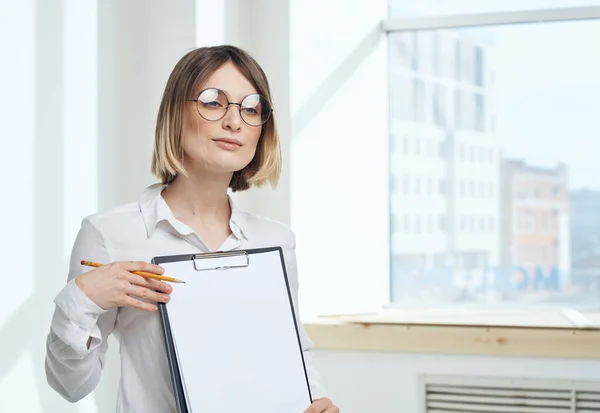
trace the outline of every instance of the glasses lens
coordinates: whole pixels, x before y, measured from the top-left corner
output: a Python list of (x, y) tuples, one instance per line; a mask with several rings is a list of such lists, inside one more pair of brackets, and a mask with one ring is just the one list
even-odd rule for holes
[(243, 120), (250, 125), (255, 126), (259, 126), (265, 123), (268, 119), (271, 113), (271, 108), (267, 100), (258, 94), (253, 94), (248, 96), (242, 101), (240, 111)]
[(227, 109), (228, 102), (226, 97), (223, 92), (217, 89), (206, 89), (200, 93), (197, 103), (198, 113), (207, 120), (219, 120), (224, 116)]

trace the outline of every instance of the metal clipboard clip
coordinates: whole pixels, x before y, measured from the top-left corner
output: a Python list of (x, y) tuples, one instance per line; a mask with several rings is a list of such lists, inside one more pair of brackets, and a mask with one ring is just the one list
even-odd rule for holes
[[(195, 254), (192, 259), (194, 264), (195, 271), (222, 270), (233, 268), (249, 267), (249, 257), (247, 251), (224, 251), (222, 252), (205, 253)], [(218, 260), (230, 257), (240, 257), (240, 262), (232, 264), (223, 265), (217, 266), (209, 266), (204, 268), (199, 266), (199, 261), (214, 259), (218, 259)]]

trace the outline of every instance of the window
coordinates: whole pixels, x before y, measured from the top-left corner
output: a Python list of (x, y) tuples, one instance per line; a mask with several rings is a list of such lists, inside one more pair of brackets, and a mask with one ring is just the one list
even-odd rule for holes
[[(471, 91), (467, 88), (464, 89), (458, 88), (455, 91), (455, 128), (459, 130), (466, 130), (484, 132), (485, 128), (484, 97), (481, 94)], [(473, 154), (471, 151), (471, 159), (473, 160)]]
[[(405, 201), (422, 214), (412, 220), (415, 232), (392, 237), (391, 282), (391, 302), (400, 306), (480, 305), (544, 307), (548, 305), (588, 307), (600, 303), (600, 258), (600, 163), (595, 159), (600, 150), (597, 97), (600, 93), (600, 58), (588, 51), (595, 49), (595, 39), (600, 38), (600, 20), (590, 20), (446, 29), (421, 29), (414, 32), (389, 32), (390, 40), (412, 39), (407, 53), (388, 59), (390, 74), (399, 70), (393, 66), (411, 63), (410, 75), (395, 84), (399, 77), (390, 77), (390, 88), (402, 96), (413, 95), (415, 123), (395, 123), (421, 138), (420, 152), (415, 141), (414, 156), (427, 162), (427, 173), (420, 161), (403, 165), (404, 171), (423, 178), (414, 180), (415, 190)], [(450, 8), (468, 4), (484, 11), (504, 10), (512, 2), (436, 2), (436, 8), (428, 7), (434, 0), (400, 2), (391, 0), (390, 16), (401, 16), (400, 10), (408, 4), (419, 4), (415, 15), (445, 14)], [(430, 140), (434, 130), (443, 128), (445, 139), (439, 143), (439, 152), (449, 156), (430, 156)], [(547, 7), (572, 6), (567, 0), (551, 2)], [(427, 196), (433, 192), (442, 200), (434, 205)], [(443, 174), (431, 178), (423, 175), (434, 170)], [(435, 254), (448, 258), (438, 262), (430, 259)]]
[(437, 40), (439, 47), (438, 51), (439, 55), (437, 58), (438, 64), (436, 74), (442, 79), (454, 79), (456, 71), (454, 65), (451, 63), (454, 62), (453, 57), (455, 53), (456, 43), (453, 38), (438, 33)]
[(432, 216), (428, 216), (427, 221), (427, 231), (430, 233), (432, 233), (434, 229), (434, 221)]
[(427, 156), (433, 156), (434, 151), (433, 142), (431, 140), (427, 140)]
[(411, 32), (406, 32), (394, 37), (390, 43), (391, 48), (391, 58), (394, 59), (393, 64), (398, 67), (414, 70), (417, 68), (416, 41), (416, 34)]
[(435, 84), (434, 89), (434, 95), (432, 101), (432, 106), (434, 122), (439, 127), (443, 128), (447, 126), (446, 95), (447, 91), (446, 87), (440, 84)]
[(447, 227), (447, 217), (445, 216), (441, 216), (439, 219), (439, 231), (442, 232), (446, 231)]
[(434, 45), (436, 34), (435, 32), (418, 32), (416, 35), (416, 43), (417, 65), (416, 69), (419, 73), (426, 74), (431, 74), (435, 73), (434, 67), (436, 55), (435, 45)]
[(391, 18), (414, 16), (444, 16), (469, 13), (482, 13), (499, 12), (528, 10), (571, 7), (596, 6), (600, 4), (599, 0), (529, 0), (525, 2), (522, 0), (505, 0), (501, 1), (462, 0), (442, 1), (444, 0), (390, 0), (389, 5)]
[(445, 180), (441, 180), (439, 183), (439, 193), (440, 195), (444, 195), (448, 193), (447, 186), (447, 181)]
[(483, 54), (483, 48), (476, 45), (475, 50), (475, 85), (480, 87), (484, 85)]
[(471, 44), (464, 42), (459, 42), (456, 51), (456, 59), (458, 71), (458, 75), (457, 80), (466, 84), (472, 85), (476, 84), (475, 73), (476, 58), (475, 53), (475, 48)]
[(477, 131), (483, 132), (485, 128), (485, 123), (484, 100), (484, 96), (479, 93), (475, 93), (475, 103), (476, 107), (475, 118), (475, 124), (474, 126)]
[(415, 106), (413, 100), (413, 81), (407, 76), (399, 74), (392, 74), (394, 79), (390, 82), (391, 89), (390, 92), (390, 111), (393, 117), (399, 120), (410, 121), (415, 119)]
[(403, 138), (403, 148), (404, 154), (408, 154), (409, 153), (410, 143), (410, 138), (406, 135), (404, 135)]
[(414, 79), (414, 84), (415, 82), (414, 97), (415, 120), (419, 122), (425, 122), (427, 119), (426, 93), (425, 86), (425, 82), (420, 79)]

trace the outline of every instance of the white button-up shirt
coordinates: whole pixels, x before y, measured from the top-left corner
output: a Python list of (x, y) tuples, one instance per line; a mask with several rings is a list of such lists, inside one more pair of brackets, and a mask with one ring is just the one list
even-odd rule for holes
[[(145, 189), (139, 202), (124, 205), (103, 213), (94, 214), (84, 219), (73, 247), (67, 283), (55, 300), (56, 307), (47, 341), (46, 371), (49, 385), (68, 400), (74, 403), (92, 392), (99, 382), (107, 348), (107, 337), (114, 333), (120, 342), (121, 376), (116, 413), (157, 413), (176, 412), (175, 403), (158, 312), (148, 312), (126, 307), (104, 310), (87, 297), (74, 282), (74, 278), (90, 268), (81, 266), (80, 261), (85, 260), (107, 263), (118, 261), (149, 261), (156, 256), (208, 252), (209, 248), (191, 228), (176, 219), (161, 195), (164, 185), (156, 184)], [(288, 227), (278, 222), (240, 211), (230, 199), (232, 210), (230, 225), (232, 233), (219, 249), (220, 251), (275, 246), (282, 247), (296, 315), (298, 315), (298, 282), (294, 234)], [(325, 396), (319, 375), (314, 367), (311, 353), (312, 343), (298, 319), (300, 337), (313, 400)], [(91, 346), (87, 349), (87, 342), (91, 336)]]

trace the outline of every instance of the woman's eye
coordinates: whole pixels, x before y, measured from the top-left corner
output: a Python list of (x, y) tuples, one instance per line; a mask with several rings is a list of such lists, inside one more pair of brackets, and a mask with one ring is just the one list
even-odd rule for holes
[(209, 102), (203, 102), (204, 105), (211, 107), (218, 107), (223, 106), (217, 101), (211, 101)]
[(256, 109), (252, 108), (243, 108), (244, 112), (250, 114), (256, 114), (258, 113)]

